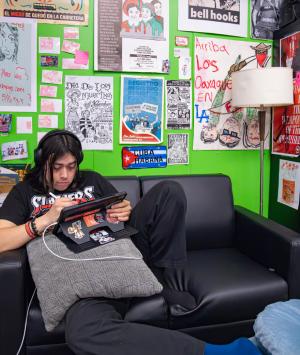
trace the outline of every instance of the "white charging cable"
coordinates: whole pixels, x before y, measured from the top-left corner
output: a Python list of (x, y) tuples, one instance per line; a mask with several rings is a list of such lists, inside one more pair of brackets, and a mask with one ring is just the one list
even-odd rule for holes
[(69, 261), (86, 261), (105, 260), (109, 261), (118, 260), (141, 260), (142, 258), (143, 257), (124, 256), (120, 256), (114, 255), (105, 257), (93, 258), (75, 258), (77, 259), (72, 258), (64, 257), (57, 254), (52, 250), (49, 247), (46, 242), (45, 238), (45, 234), (48, 229), (53, 226), (57, 224), (57, 222), (56, 222), (47, 226), (44, 230), (42, 235), (42, 239), (45, 246), (50, 253), (55, 256), (61, 259)]
[(17, 352), (16, 355), (20, 355), (19, 354), (22, 348), (25, 338), (25, 337), (27, 326), (29, 312), (31, 305), (32, 302), (36, 292), (36, 288), (35, 288), (31, 297), (29, 304), (27, 308), (27, 310), (25, 318), (24, 329), (22, 338), (21, 343)]

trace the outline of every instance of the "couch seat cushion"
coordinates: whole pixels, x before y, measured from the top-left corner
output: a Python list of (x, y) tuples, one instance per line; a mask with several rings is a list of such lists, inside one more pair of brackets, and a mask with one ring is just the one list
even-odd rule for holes
[[(129, 301), (128, 306), (125, 306), (126, 301), (125, 300), (124, 307), (128, 308), (123, 318), (128, 321), (149, 324), (161, 327), (167, 327), (168, 321), (168, 310), (164, 299), (160, 294), (148, 297), (133, 298)], [(65, 328), (64, 320), (51, 332), (46, 331), (37, 296), (35, 296), (29, 312), (26, 336), (26, 346), (38, 346), (47, 344), (60, 344), (65, 343), (65, 333), (64, 326)]]
[(255, 262), (234, 248), (220, 248), (195, 251), (188, 252), (188, 263), (186, 269), (187, 284), (188, 290), (195, 298), (197, 307), (187, 312), (177, 312), (175, 308), (171, 309), (171, 327), (175, 329), (194, 327), (205, 325), (209, 325), (255, 319), (257, 314), (264, 309), (266, 305), (280, 300), (284, 300), (288, 299), (288, 287), (286, 282), (278, 275)]

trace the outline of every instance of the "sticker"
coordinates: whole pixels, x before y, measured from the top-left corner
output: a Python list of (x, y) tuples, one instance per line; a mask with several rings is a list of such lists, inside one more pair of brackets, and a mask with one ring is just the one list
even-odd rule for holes
[(79, 28), (75, 27), (65, 27), (64, 30), (64, 39), (79, 39)]
[(122, 165), (123, 169), (129, 169), (150, 168), (162, 168), (166, 167), (167, 163), (167, 155), (166, 146), (145, 146), (141, 147), (122, 147)]
[(176, 36), (175, 39), (175, 45), (178, 46), (188, 46), (189, 42), (189, 41), (188, 37), (182, 36)]
[(39, 37), (39, 53), (43, 53), (58, 54), (60, 53), (60, 38), (58, 37)]
[(40, 59), (40, 65), (43, 67), (58, 67), (58, 56), (41, 56)]
[(82, 232), (81, 221), (77, 221), (72, 223), (72, 226), (68, 227), (68, 234), (74, 235), (74, 238), (77, 239), (82, 239), (85, 235), (83, 231)]
[(12, 123), (12, 114), (0, 114), (0, 133), (4, 133), (6, 134), (10, 132), (11, 131)]

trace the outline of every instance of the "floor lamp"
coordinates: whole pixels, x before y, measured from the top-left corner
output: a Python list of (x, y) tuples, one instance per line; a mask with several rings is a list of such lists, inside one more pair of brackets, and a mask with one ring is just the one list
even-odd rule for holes
[(258, 116), (260, 136), (260, 204), (259, 211), (260, 215), (263, 215), (263, 203), (264, 169), (264, 152), (265, 130), (266, 108), (278, 106), (285, 106), (293, 104), (293, 73), (291, 68), (281, 67), (273, 67), (269, 68), (259, 68), (239, 71), (232, 74), (232, 106), (239, 107), (243, 107), (258, 108)]

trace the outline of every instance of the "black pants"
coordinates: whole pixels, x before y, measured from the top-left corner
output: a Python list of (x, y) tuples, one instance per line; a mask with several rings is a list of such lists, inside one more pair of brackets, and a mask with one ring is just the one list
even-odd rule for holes
[[(135, 323), (126, 322), (123, 318), (129, 303), (125, 300), (108, 300), (93, 298), (81, 300), (73, 305), (66, 314), (66, 341), (73, 352), (78, 355), (194, 355), (203, 355), (203, 343), (197, 339), (176, 331)], [(171, 268), (183, 267), (186, 259), (185, 221), (186, 201), (184, 193), (179, 184), (171, 181), (165, 181), (154, 186), (133, 209), (129, 223), (140, 231), (132, 240), (142, 253), (149, 266)]]

